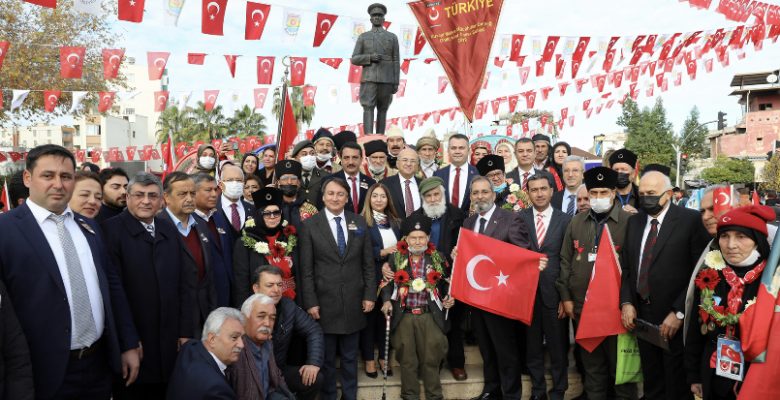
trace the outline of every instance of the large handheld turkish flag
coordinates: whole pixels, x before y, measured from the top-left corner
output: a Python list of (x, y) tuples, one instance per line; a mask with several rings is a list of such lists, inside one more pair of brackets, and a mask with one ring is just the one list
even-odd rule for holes
[(619, 297), (621, 277), (621, 272), (616, 253), (608, 227), (604, 226), (599, 243), (597, 253), (578, 326), (575, 338), (577, 343), (590, 353), (607, 337), (627, 332), (621, 321), (621, 313), (619, 307)]
[(543, 255), (466, 229), (461, 228), (457, 248), (457, 256), (454, 264), (451, 281), (451, 296), (463, 302), (486, 311), (512, 319), (519, 320), (527, 325), (531, 323), (539, 275), (539, 262)]

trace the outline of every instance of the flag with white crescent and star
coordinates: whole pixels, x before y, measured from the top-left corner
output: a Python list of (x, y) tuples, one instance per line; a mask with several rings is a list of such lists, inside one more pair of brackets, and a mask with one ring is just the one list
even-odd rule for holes
[(313, 47), (320, 47), (322, 43), (332, 28), (338, 17), (339, 16), (332, 14), (321, 13), (317, 12), (316, 27), (314, 28), (314, 32)]
[(225, 11), (227, 4), (227, 0), (202, 0), (202, 33), (206, 34), (222, 36), (223, 34), (223, 28), (225, 15)]
[(59, 48), (60, 53), (61, 78), (81, 79), (83, 68), (83, 61), (85, 57), (85, 47), (63, 46)]
[(270, 10), (271, 6), (266, 4), (256, 3), (248, 1), (246, 5), (246, 15), (245, 36), (245, 40), (259, 40), (263, 33)]
[(121, 48), (119, 49), (103, 49), (102, 51), (103, 71), (104, 79), (113, 79), (117, 78), (118, 73), (124, 54), (125, 50)]
[(543, 255), (466, 229), (461, 228), (457, 246), (457, 253), (452, 272), (450, 293), (453, 298), (488, 312), (520, 321), (527, 325), (531, 324), (540, 271), (539, 264)]
[(118, 0), (118, 19), (125, 21), (138, 23), (142, 22), (144, 10), (145, 0)]
[(291, 71), (290, 84), (292, 86), (301, 86), (305, 84), (306, 69), (307, 61), (307, 57), (290, 57), (290, 67)]
[(167, 64), (167, 61), (170, 55), (170, 52), (147, 52), (147, 64), (149, 80), (160, 80)]

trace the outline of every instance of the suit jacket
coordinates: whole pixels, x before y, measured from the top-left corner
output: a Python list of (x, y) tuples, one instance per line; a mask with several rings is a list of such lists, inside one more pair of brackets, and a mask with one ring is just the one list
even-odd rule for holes
[[(359, 187), (358, 190), (358, 198), (359, 202), (358, 207), (358, 215), (362, 212), (366, 197), (367, 192), (369, 187), (376, 183), (374, 179), (360, 172), (359, 172), (356, 181)], [(346, 174), (343, 170), (341, 170), (325, 177), (321, 180), (320, 193), (324, 192), (324, 186), (330, 180), (334, 178), (340, 178), (349, 184)], [(348, 194), (348, 202), (344, 209), (350, 211), (354, 210), (351, 190)], [(322, 196), (320, 196), (316, 207), (321, 210), (325, 206), (322, 200)]]
[(560, 296), (555, 285), (560, 273), (560, 252), (567, 227), (571, 220), (571, 216), (553, 208), (552, 216), (546, 230), (541, 248), (538, 243), (536, 228), (536, 223), (533, 211), (533, 207), (521, 210), (520, 214), (525, 225), (529, 228), (530, 250), (542, 253), (546, 255), (548, 259), (547, 267), (540, 274), (538, 291), (541, 295), (541, 300), (546, 308), (557, 308), (560, 301)]
[[(460, 209), (448, 202), (446, 206), (446, 212), (439, 218), (441, 222), (440, 233), (438, 243), (435, 243), (436, 247), (443, 255), (451, 268), (453, 264), (451, 257), (452, 249), (457, 245), (460, 229), (463, 225), (464, 219), (464, 214)], [(424, 215), (424, 209), (420, 208), (412, 215)]]
[(193, 337), (194, 329), (193, 295), (187, 280), (190, 275), (183, 261), (183, 245), (178, 231), (167, 218), (155, 217), (155, 238), (151, 236), (135, 217), (126, 209), (119, 215), (104, 222), (102, 226), (112, 263), (117, 269), (129, 302), (132, 316), (143, 346), (144, 356), (138, 378), (138, 383), (158, 383), (167, 381), (174, 366), (177, 354), (178, 338)]
[[(244, 335), (242, 339), (244, 343), (244, 348), (242, 349), (237, 362), (227, 368), (226, 372), (228, 380), (235, 391), (239, 400), (261, 400), (270, 399), (269, 393), (263, 393), (263, 388), (261, 382), (260, 372), (251, 349), (253, 344), (248, 336)], [(277, 395), (281, 395), (290, 400), (295, 398), (288, 389), (281, 371), (275, 361), (273, 345), (269, 344), (268, 349), (268, 381), (269, 391), (276, 392)]]
[[(466, 215), (468, 215), (471, 203), (470, 198), (470, 187), (472, 178), (479, 175), (479, 173), (475, 167), (467, 163), (463, 165), (468, 168), (467, 169), (468, 174), (467, 181), (460, 210)], [(433, 175), (440, 177), (444, 182), (445, 194), (448, 203), (452, 200), (451, 191), (452, 188), (449, 187), (450, 171), (449, 164), (438, 169)]]
[[(515, 183), (522, 186), (522, 175), (520, 172), (520, 167), (518, 166), (507, 174), (506, 177), (509, 181), (510, 178), (514, 184)], [(541, 174), (547, 178), (551, 187), (554, 188), (556, 187), (554, 177), (547, 171), (534, 168), (534, 175)]]
[(214, 359), (201, 342), (197, 340), (191, 340), (183, 345), (179, 354), (168, 388), (166, 399), (171, 400), (237, 400), (236, 394)]
[[(218, 212), (223, 216), (228, 223), (234, 240), (240, 237), (240, 230), (235, 230), (231, 222), (231, 215), (227, 215), (224, 211), (222, 207), (222, 196), (220, 196), (218, 201), (217, 208)], [(242, 197), (239, 201), (242, 203), (245, 211), (245, 218), (255, 217), (254, 216), (256, 210), (253, 204), (246, 202)]]
[(299, 243), (301, 259), (302, 287), (304, 311), (319, 305), (320, 323), (325, 334), (350, 334), (360, 330), (366, 326), (365, 316), (362, 310), (362, 301), (375, 301), (377, 288), (372, 247), (367, 225), (363, 218), (348, 211), (344, 212), (347, 228), (347, 247), (343, 257), (339, 255), (338, 247), (327, 219), (327, 213), (323, 211), (305, 221), (299, 237)]
[(277, 316), (273, 329), (273, 350), (277, 366), (283, 370), (287, 365), (287, 357), (291, 345), (301, 345), (300, 339), (306, 340), (306, 348), (307, 356), (304, 364), (321, 367), (324, 362), (324, 337), (320, 325), (293, 301), (283, 296), (276, 306)]
[(325, 171), (315, 167), (310, 171), (309, 184), (304, 186), (302, 178), (301, 180), (301, 185), (302, 193), (308, 202), (313, 205), (317, 205), (321, 200), (321, 193), (320, 191), (322, 178), (329, 174)]
[(12, 305), (5, 286), (0, 280), (0, 398), (7, 399), (15, 399), (32, 400), (34, 396), (33, 374), (29, 350), (23, 332)]
[[(71, 316), (64, 285), (55, 257), (29, 207), (25, 203), (0, 216), (0, 278), (6, 285), (9, 298), (13, 304), (22, 329), (29, 345), (36, 396), (42, 398), (52, 397), (62, 384), (70, 357), (71, 330)], [(118, 271), (109, 259), (97, 225), (90, 219), (74, 213), (74, 218), (88, 242), (96, 269), (105, 315), (103, 338), (106, 342), (109, 356), (108, 365), (116, 374), (120, 372), (120, 353), (138, 346), (138, 338)]]
[[(200, 217), (197, 213), (193, 214), (198, 221), (203, 221), (207, 227), (207, 235), (213, 256), (214, 283), (217, 293), (217, 305), (221, 307), (231, 305), (240, 307), (240, 304), (236, 305), (231, 303), (232, 297), (231, 286), (233, 282), (233, 245), (235, 241), (230, 223), (225, 218), (224, 214), (218, 211), (213, 213), (209, 222)], [(208, 225), (213, 223), (216, 229), (216, 237)]]
[[(175, 229), (181, 242), (181, 248), (184, 271), (187, 275), (186, 281), (188, 285), (188, 291), (194, 296), (193, 319), (193, 328), (192, 337), (198, 337), (202, 332), (202, 328), (209, 313), (218, 307), (217, 302), (217, 292), (214, 283), (215, 266), (217, 257), (215, 253), (213, 244), (209, 238), (209, 229), (205, 222), (193, 216), (195, 223), (192, 227), (199, 240), (205, 271), (203, 279), (198, 280), (198, 267), (195, 257), (186, 244), (180, 233)], [(159, 218), (169, 221), (173, 226), (174, 222), (168, 212), (164, 211), (159, 214)]]
[[(487, 222), (484, 233), (487, 236), (527, 249), (530, 247), (529, 229), (521, 217), (519, 213), (515, 213), (496, 206), (491, 217)], [(475, 213), (464, 220), (463, 228), (474, 231), (474, 227), (480, 214)]]
[[(702, 223), (700, 213), (670, 204), (657, 236), (657, 240), (653, 248), (653, 257), (649, 272), (650, 304), (650, 315), (642, 315), (641, 310), (637, 316), (655, 324), (660, 324), (670, 312), (684, 312), (686, 292), (691, 275), (704, 248), (711, 239)], [(649, 217), (643, 210), (629, 218), (625, 243), (622, 250), (623, 268), (621, 291), (621, 303), (631, 303), (638, 307), (640, 299), (636, 291), (641, 256), (642, 237)]]
[[(405, 209), (405, 183), (402, 183), (402, 179), (405, 180), (400, 174), (398, 174), (385, 178), (380, 182), (387, 186), (390, 192), (389, 194), (396, 210), (402, 220), (406, 218)], [(421, 180), (414, 176), (413, 178), (419, 187)], [(419, 194), (419, 190), (417, 190), (418, 195), (422, 205), (422, 195)]]
[[(558, 191), (554, 192), (554, 193), (551, 200), (551, 204), (554, 208), (558, 210), (564, 211), (566, 210), (562, 210), (563, 199), (565, 191), (565, 190), (561, 191)], [(575, 205), (575, 214), (576, 212), (576, 203)]]
[[(382, 237), (378, 225), (374, 223), (369, 229), (373, 252), (375, 271), (375, 279), (378, 286), (382, 279), (382, 265), (387, 261), (389, 257), (382, 257), (380, 254), (381, 250), (386, 247), (383, 243)], [(401, 239), (400, 230), (400, 223), (391, 223), (391, 228), (397, 240)]]

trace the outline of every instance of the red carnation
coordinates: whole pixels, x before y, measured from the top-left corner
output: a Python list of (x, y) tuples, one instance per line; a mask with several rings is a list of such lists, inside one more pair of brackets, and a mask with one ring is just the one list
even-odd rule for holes
[(290, 298), (288, 299), (294, 300), (296, 296), (296, 291), (295, 293), (294, 289), (287, 289), (283, 291), (282, 296), (285, 297)]
[(282, 246), (277, 243), (278, 244), (276, 244), (270, 248), (270, 252), (273, 258), (278, 259), (282, 258), (285, 254), (286, 250), (286, 248)]
[(406, 284), (409, 280), (410, 279), (409, 275), (406, 271), (402, 270), (398, 271), (394, 274), (394, 280), (397, 284), (401, 285)]
[(434, 270), (429, 272), (428, 272), (426, 276), (427, 282), (428, 284), (435, 285), (436, 283), (441, 277), (442, 276), (440, 272)]
[(408, 254), (408, 244), (406, 241), (402, 240), (397, 243), (397, 248), (400, 253), (404, 255)]
[(696, 286), (701, 290), (705, 289), (714, 290), (720, 280), (718, 273), (714, 270), (709, 268), (705, 268), (700, 271), (695, 280)]
[(287, 225), (283, 230), (284, 235), (288, 237), (296, 234), (297, 233), (296, 228), (292, 225)]
[(431, 254), (433, 254), (436, 250), (434, 243), (430, 242), (428, 242), (426, 253), (430, 255)]
[(701, 322), (706, 324), (709, 320), (710, 316), (708, 312), (703, 309), (699, 309), (699, 316), (701, 320)]

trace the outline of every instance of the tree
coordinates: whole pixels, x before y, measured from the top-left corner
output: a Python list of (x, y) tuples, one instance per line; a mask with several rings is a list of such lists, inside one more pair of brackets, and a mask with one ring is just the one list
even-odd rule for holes
[(774, 153), (769, 161), (765, 165), (763, 171), (762, 177), (764, 182), (762, 184), (762, 189), (769, 190), (780, 191), (780, 155)]
[[(90, 96), (84, 101), (86, 108), (97, 103), (97, 92), (127, 88), (126, 79), (121, 73), (117, 79), (108, 82), (103, 79), (101, 52), (103, 48), (113, 48), (121, 36), (109, 27), (116, 15), (108, 12), (98, 16), (89, 15), (73, 11), (71, 2), (61, 2), (56, 9), (34, 6), (15, 0), (0, 0), (0, 39), (10, 41), (10, 46), (2, 67), (2, 88), (37, 89), (31, 92), (20, 109), (15, 111), (15, 118), (28, 120), (45, 119), (62, 115), (70, 109), (71, 91), (90, 91)], [(64, 79), (60, 77), (59, 46), (82, 46), (86, 48), (82, 79)], [(63, 90), (58, 106), (52, 114), (44, 114), (43, 90)], [(0, 122), (10, 118), (7, 109), (0, 109)], [(10, 103), (11, 97), (10, 91), (5, 91), (4, 104)]]
[(157, 125), (157, 139), (160, 143), (167, 141), (169, 133), (173, 139), (173, 142), (191, 142), (194, 122), (191, 109), (188, 108), (180, 109), (174, 105), (165, 109), (158, 118)]
[(204, 103), (199, 101), (192, 113), (193, 121), (193, 128), (195, 132), (191, 136), (191, 141), (201, 140), (209, 142), (215, 139), (221, 138), (227, 129), (227, 120), (223, 114), (222, 106), (217, 105), (210, 111), (206, 111)]
[[(315, 113), (315, 106), (303, 106), (303, 91), (302, 87), (295, 86), (293, 87), (288, 87), (290, 98), (298, 129), (300, 132), (303, 122), (308, 126), (311, 122)], [(275, 90), (273, 104), (272, 113), (278, 118), (280, 110), (281, 100), (281, 95), (279, 90)]]
[(259, 136), (261, 137), (265, 135), (267, 127), (265, 124), (265, 116), (257, 112), (253, 109), (246, 105), (244, 107), (234, 112), (234, 116), (227, 119), (227, 128), (231, 133), (235, 133), (238, 137), (255, 136)]
[(753, 164), (749, 160), (723, 157), (719, 157), (716, 161), (714, 166), (703, 170), (701, 176), (704, 180), (710, 183), (746, 184), (754, 181), (755, 170)]
[(662, 99), (658, 97), (653, 108), (644, 107), (640, 112), (636, 103), (628, 97), (623, 105), (623, 114), (617, 119), (617, 124), (626, 128), (627, 136), (625, 147), (638, 155), (640, 165), (655, 163), (666, 165), (675, 165), (676, 155), (673, 146), (674, 140), (671, 123), (667, 121)]
[(705, 126), (700, 126), (701, 122), (699, 121), (700, 113), (695, 105), (691, 110), (689, 116), (685, 121), (679, 137), (677, 139), (677, 144), (681, 146), (681, 152), (688, 155), (690, 160), (691, 157), (696, 158), (709, 158), (709, 146), (706, 144), (708, 131)]

